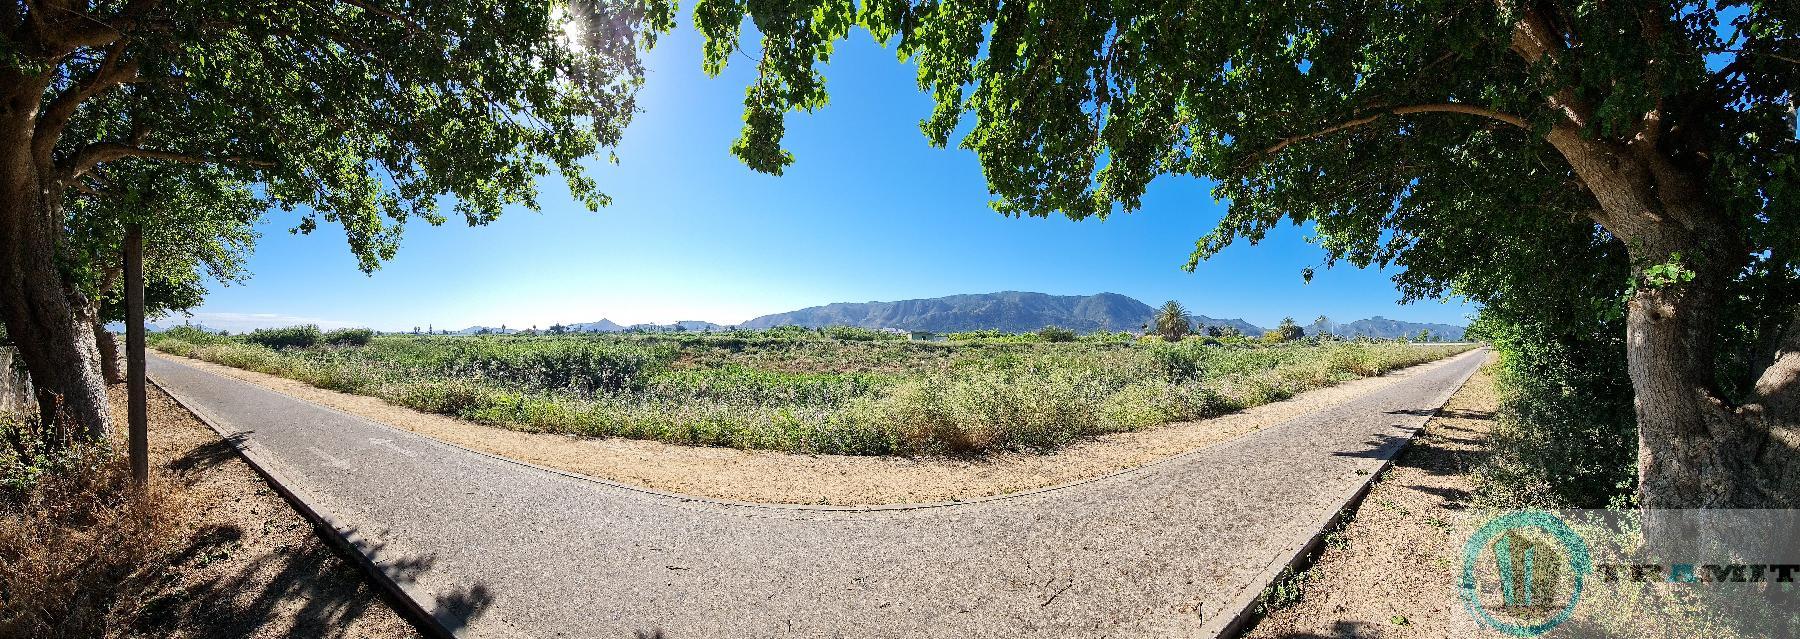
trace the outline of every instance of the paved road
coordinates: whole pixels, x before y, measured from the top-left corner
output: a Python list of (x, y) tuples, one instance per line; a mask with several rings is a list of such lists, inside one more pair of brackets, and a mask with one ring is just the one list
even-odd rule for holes
[(1352, 400), (1159, 464), (1074, 486), (987, 501), (914, 509), (856, 510), (753, 506), (683, 498), (575, 478), (474, 453), (159, 357), (150, 360), (149, 374), (172, 394), (242, 441), (293, 489), (335, 520), (337, 527), (440, 621), (469, 637), (769, 637), (1204, 636), (1218, 629), (1256, 581), (1307, 539), (1477, 368), (1483, 356), (1478, 350)]

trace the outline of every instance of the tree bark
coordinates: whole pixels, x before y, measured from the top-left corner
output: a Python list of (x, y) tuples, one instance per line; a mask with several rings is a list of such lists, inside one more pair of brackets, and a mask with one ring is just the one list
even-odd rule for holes
[(52, 182), (33, 156), (32, 134), (41, 88), (18, 82), (12, 91), (0, 96), (0, 312), (32, 379), (43, 420), (64, 419), (87, 439), (102, 440), (110, 435), (110, 412), (93, 329), (92, 306), (80, 291), (68, 283), (55, 262), (58, 249), (56, 235), (64, 225), (60, 208), (61, 186)]
[(100, 359), (100, 367), (103, 378), (108, 385), (114, 385), (124, 382), (124, 377), (120, 369), (119, 350), (116, 338), (97, 318), (93, 323), (93, 331)]

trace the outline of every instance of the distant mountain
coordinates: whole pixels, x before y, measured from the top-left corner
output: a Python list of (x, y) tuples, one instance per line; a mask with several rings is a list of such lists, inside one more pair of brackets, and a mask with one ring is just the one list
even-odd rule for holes
[[(1104, 293), (1085, 296), (1006, 291), (986, 294), (968, 294), (888, 302), (837, 303), (759, 317), (740, 324), (740, 328), (759, 329), (792, 325), (812, 328), (835, 326), (944, 332), (983, 330), (1014, 332), (1034, 331), (1051, 324), (1085, 333), (1099, 330), (1138, 331), (1154, 316), (1154, 309), (1141, 301), (1116, 293)], [(1247, 334), (1259, 336), (1264, 330), (1240, 319), (1217, 319), (1195, 315), (1192, 319), (1196, 325), (1232, 326)]]
[(1348, 337), (1364, 336), (1379, 339), (1391, 339), (1401, 337), (1416, 337), (1421, 330), (1427, 331), (1433, 338), (1443, 341), (1461, 341), (1464, 336), (1465, 327), (1438, 323), (1417, 323), (1390, 319), (1379, 316), (1347, 323), (1327, 322), (1323, 324), (1317, 321), (1304, 327), (1306, 335), (1316, 335), (1328, 332), (1339, 336)]
[(473, 326), (454, 332), (454, 334), (468, 335), (475, 334), (511, 334), (518, 333), (519, 329), (500, 327), (491, 327), (479, 326)]
[(710, 322), (693, 320), (688, 320), (665, 324), (637, 324), (622, 328), (617, 330), (626, 330), (648, 332), (710, 332), (726, 330), (728, 327)]
[(998, 293), (953, 295), (945, 297), (884, 302), (838, 303), (758, 317), (740, 324), (739, 328), (760, 329), (789, 325), (806, 327), (847, 326), (875, 329), (887, 328), (945, 332), (990, 329), (1011, 332), (1032, 331), (1052, 324), (1082, 332), (1137, 329), (1151, 314), (1151, 307), (1127, 296), (1109, 293), (1086, 296), (1061, 296), (1027, 292), (1007, 291)]
[(615, 332), (625, 330), (625, 327), (602, 317), (599, 321), (567, 325), (570, 332)]
[(1242, 334), (1253, 337), (1260, 336), (1268, 330), (1254, 325), (1242, 319), (1216, 319), (1201, 315), (1190, 315), (1189, 319), (1195, 331), (1203, 331), (1205, 327), (1214, 326), (1235, 328)]

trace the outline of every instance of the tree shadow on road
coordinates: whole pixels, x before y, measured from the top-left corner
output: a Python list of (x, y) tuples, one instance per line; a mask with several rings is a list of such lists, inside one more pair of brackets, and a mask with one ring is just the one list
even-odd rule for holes
[[(256, 636), (276, 636), (333, 639), (369, 636), (369, 630), (354, 623), (373, 607), (389, 606), (398, 611), (406, 607), (371, 582), (357, 566), (357, 560), (330, 543), (313, 543), (256, 553), (254, 559), (223, 572), (207, 570), (207, 566), (241, 551), (245, 533), (236, 526), (214, 526), (199, 532), (181, 554), (176, 566), (196, 576), (182, 583), (172, 583), (150, 603), (137, 629), (148, 636), (180, 635), (216, 639)], [(420, 602), (444, 624), (454, 631), (479, 618), (495, 599), (484, 584), (475, 584), (436, 595), (434, 601)], [(382, 558), (383, 570), (398, 583), (409, 583), (436, 564), (432, 556)], [(378, 636), (418, 635), (417, 629), (391, 623)], [(386, 549), (379, 544), (368, 546), (379, 557)]]
[(193, 448), (167, 463), (165, 467), (181, 476), (207, 472), (221, 465), (237, 459), (238, 451), (250, 433), (244, 432), (226, 436), (216, 441)]

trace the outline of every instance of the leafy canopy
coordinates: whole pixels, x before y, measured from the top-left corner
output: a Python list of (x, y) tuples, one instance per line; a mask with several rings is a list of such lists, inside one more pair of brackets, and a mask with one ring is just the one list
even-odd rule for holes
[[(670, 25), (672, 5), (652, 0), (454, 0), (391, 4), (372, 0), (297, 2), (221, 0), (104, 0), (90, 4), (24, 2), (0, 14), (0, 74), (17, 92), (42, 96), (33, 146), (44, 179), (69, 193), (61, 255), (67, 273), (91, 275), (133, 207), (154, 200), (151, 223), (173, 229), (196, 221), (176, 207), (218, 214), (189, 234), (199, 244), (172, 249), (228, 278), (237, 267), (219, 253), (249, 246), (241, 215), (268, 207), (299, 212), (295, 232), (312, 232), (321, 221), (339, 224), (365, 272), (394, 256), (405, 222), (418, 218), (439, 225), (452, 213), (474, 226), (492, 221), (509, 205), (537, 206), (537, 179), (554, 171), (565, 179), (573, 195), (592, 209), (608, 201), (578, 161), (615, 146), (633, 113), (644, 70), (637, 54)], [(132, 184), (150, 163), (206, 167), (162, 180), (180, 184), (150, 196)]]
[[(746, 92), (745, 129), (731, 150), (754, 169), (777, 174), (795, 158), (781, 147), (785, 112), (820, 108), (827, 100), (821, 65), (856, 26), (918, 66), (918, 83), (937, 103), (920, 127), (932, 145), (948, 145), (953, 134), (979, 157), (997, 209), (1005, 214), (1081, 218), (1137, 209), (1150, 182), (1165, 174), (1212, 179), (1229, 210), (1215, 231), (1198, 242), (1188, 267), (1240, 238), (1256, 243), (1279, 221), (1314, 222), (1328, 263), (1406, 264), (1400, 284), (1406, 299), (1445, 295), (1460, 272), (1449, 249), (1471, 234), (1534, 233), (1597, 206), (1544, 134), (1567, 118), (1559, 103), (1592, 107), (1579, 135), (1598, 140), (1629, 140), (1654, 108), (1667, 125), (1659, 145), (1683, 167), (1698, 166), (1714, 204), (1742, 224), (1762, 259), (1792, 255), (1800, 234), (1793, 209), (1800, 178), (1790, 108), (1800, 77), (1800, 5), (1791, 2), (1539, 3), (1532, 5), (1569, 46), (1559, 57), (1533, 59), (1515, 50), (1514, 31), (1522, 16), (1511, 2), (1468, 0), (1141, 3), (1038, 0), (701, 0), (695, 10), (709, 73), (720, 70), (748, 38), (739, 29), (745, 18), (755, 27), (757, 78)], [(1790, 261), (1763, 270), (1790, 273)]]

